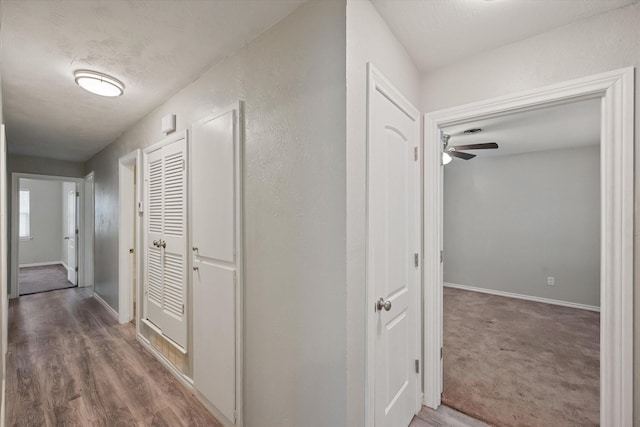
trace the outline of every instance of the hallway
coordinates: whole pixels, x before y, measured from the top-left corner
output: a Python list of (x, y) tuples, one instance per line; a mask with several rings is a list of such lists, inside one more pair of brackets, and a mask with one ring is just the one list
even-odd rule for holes
[(59, 425), (82, 426), (222, 426), (180, 383), (135, 340), (135, 327), (131, 324), (121, 325), (91, 296), (91, 292), (85, 289), (73, 288), (27, 296), (11, 300), (9, 312), (9, 341), (7, 359), (6, 398), (6, 426), (55, 426)]

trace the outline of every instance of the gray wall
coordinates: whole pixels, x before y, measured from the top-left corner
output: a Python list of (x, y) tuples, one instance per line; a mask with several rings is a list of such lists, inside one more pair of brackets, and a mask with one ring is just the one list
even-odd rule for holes
[[(579, 21), (519, 42), (512, 44), (468, 58), (461, 62), (435, 71), (424, 76), (422, 90), (423, 111), (427, 112), (556, 83), (629, 66), (640, 67), (640, 2), (626, 7)], [(635, 292), (634, 301), (635, 323), (634, 350), (634, 426), (640, 426), (640, 292)], [(635, 247), (640, 249), (640, 188), (640, 174), (636, 174), (635, 195)], [(635, 126), (636, 142), (640, 126), (640, 85), (636, 76), (635, 99)], [(634, 272), (636, 284), (640, 279), (640, 251), (636, 251)], [(635, 163), (640, 165), (640, 149), (635, 149)]]
[(347, 6), (347, 184), (347, 325), (347, 344), (348, 366), (347, 370), (348, 426), (364, 426), (365, 403), (365, 372), (363, 363), (365, 356), (365, 333), (366, 221), (366, 158), (367, 62), (371, 62), (418, 108), (420, 99), (420, 74), (408, 54), (369, 0), (348, 0)]
[(19, 265), (50, 262), (54, 263), (62, 261), (61, 245), (63, 235), (61, 226), (62, 220), (62, 183), (58, 181), (35, 180), (29, 179), (20, 179), (19, 188), (30, 190), (31, 204), (30, 202), (31, 239), (19, 239)]
[[(444, 178), (444, 282), (595, 306), (600, 306), (600, 202), (599, 145), (579, 148), (544, 151), (514, 155), (479, 158), (467, 162), (455, 160), (445, 167)], [(555, 276), (555, 286), (547, 286), (547, 276)]]
[(118, 304), (118, 158), (137, 148), (151, 145), (164, 137), (159, 131), (162, 116), (176, 113), (178, 130), (241, 99), (245, 101), (246, 119), (244, 194), (245, 210), (245, 345), (244, 414), (246, 427), (317, 426), (346, 426), (345, 274), (345, 138), (346, 132), (345, 113), (345, 1), (313, 1), (305, 4), (258, 38), (204, 74), (122, 135), (119, 139), (87, 162), (86, 169), (95, 171), (96, 225), (95, 255), (96, 259), (95, 290), (115, 309)]

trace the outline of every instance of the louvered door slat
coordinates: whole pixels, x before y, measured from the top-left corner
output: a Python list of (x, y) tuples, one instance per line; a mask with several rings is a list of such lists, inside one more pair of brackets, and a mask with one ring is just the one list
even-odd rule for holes
[[(182, 139), (165, 145), (149, 154), (146, 166), (148, 211), (147, 220), (148, 259), (146, 280), (147, 300), (147, 318), (162, 330), (162, 334), (186, 349), (186, 322), (184, 311), (186, 292), (186, 261), (187, 257), (186, 222), (186, 140)], [(162, 242), (158, 247), (153, 241)]]

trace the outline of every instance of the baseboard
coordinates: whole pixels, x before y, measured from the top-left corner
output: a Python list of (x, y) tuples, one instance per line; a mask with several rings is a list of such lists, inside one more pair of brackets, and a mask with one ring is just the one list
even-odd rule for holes
[(585, 310), (597, 312), (600, 312), (600, 307), (576, 303), (539, 297), (525, 295), (501, 291), (456, 284), (446, 282), (442, 285), (446, 287), (494, 295), (537, 302)]
[(137, 338), (138, 340), (144, 348), (152, 354), (169, 372), (175, 376), (178, 381), (182, 384), (191, 392), (193, 392), (193, 380), (177, 369), (169, 360), (164, 357), (164, 355), (154, 348), (148, 340), (138, 333)]
[(108, 312), (114, 316), (116, 320), (119, 320), (119, 316), (116, 310), (114, 309), (96, 293), (94, 292), (92, 297), (106, 308)]
[(69, 266), (64, 262), (62, 261), (59, 263), (63, 265), (62, 266), (66, 269), (68, 270), (66, 271), (70, 271), (70, 270)]
[(64, 267), (64, 263), (61, 261), (49, 261), (51, 262), (31, 263), (23, 264), (19, 264), (19, 268), (34, 267), (44, 266), (57, 265), (63, 265)]
[(6, 399), (5, 394), (5, 381), (3, 378), (2, 383), (0, 410), (0, 427), (4, 427), (5, 425), (6, 406), (5, 399)]

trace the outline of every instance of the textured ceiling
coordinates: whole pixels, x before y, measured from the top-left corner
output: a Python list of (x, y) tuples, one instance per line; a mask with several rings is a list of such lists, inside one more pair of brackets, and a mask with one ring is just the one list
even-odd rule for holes
[[(69, 160), (84, 161), (113, 141), (128, 128), (215, 63), (250, 41), (293, 11), (303, 0), (63, 0), (1, 0), (2, 16), (0, 58), (2, 77), (4, 113), (10, 152)], [(78, 69), (90, 69), (110, 74), (123, 82), (126, 87), (124, 96), (117, 98), (104, 98), (87, 92), (75, 85), (72, 72)]]
[[(516, 113), (484, 120), (480, 120), (449, 127), (443, 129), (443, 133), (451, 135), (450, 142), (452, 146), (472, 143), (489, 142), (495, 142), (499, 143), (499, 149), (489, 150), (474, 150), (468, 152), (484, 157), (519, 154), (556, 149), (571, 148), (599, 144), (600, 140), (600, 109), (601, 99), (597, 98), (533, 110)], [(483, 132), (466, 136), (463, 131), (471, 128), (481, 128)]]
[(594, 15), (632, 3), (638, 0), (426, 0), (371, 0), (421, 70), (426, 72), (457, 61), (469, 56), (518, 41), (586, 17)]

